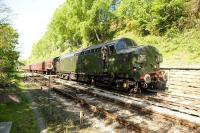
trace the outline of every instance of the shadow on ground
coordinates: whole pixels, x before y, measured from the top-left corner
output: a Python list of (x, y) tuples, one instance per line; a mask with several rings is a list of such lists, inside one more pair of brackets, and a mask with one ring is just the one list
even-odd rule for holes
[(77, 132), (77, 131), (89, 128), (91, 125), (91, 123), (86, 120), (84, 120), (84, 123), (80, 124), (80, 118), (79, 114), (81, 110), (77, 106), (76, 104), (72, 105), (74, 103), (72, 102), (65, 102), (65, 105), (64, 105), (56, 98), (60, 97), (55, 95), (55, 93), (53, 96), (48, 93), (48, 91), (43, 91), (40, 89), (29, 89), (29, 91), (35, 103), (37, 108), (38, 108), (42, 115), (45, 120), (45, 123), (49, 131), (54, 132), (62, 133), (63, 132)]

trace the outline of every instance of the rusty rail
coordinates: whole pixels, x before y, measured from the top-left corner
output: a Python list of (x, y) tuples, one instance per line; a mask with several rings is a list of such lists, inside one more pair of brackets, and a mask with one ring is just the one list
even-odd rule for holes
[(55, 88), (53, 88), (54, 91), (73, 100), (79, 103), (80, 103), (81, 106), (85, 108), (91, 112), (92, 112), (96, 114), (98, 114), (109, 120), (118, 122), (121, 125), (130, 130), (137, 132), (144, 133), (148, 133), (149, 131), (150, 130), (143, 127), (140, 127), (139, 124), (138, 124), (131, 122), (128, 121), (119, 116), (113, 114), (109, 112), (102, 108), (99, 108), (98, 106), (87, 103), (85, 100), (78, 97), (68, 91), (67, 92), (61, 89)]
[(177, 124), (185, 126), (191, 129), (198, 129), (200, 126), (200, 125), (195, 123), (191, 123), (191, 122), (184, 119), (180, 119), (176, 117), (169, 115), (163, 113), (163, 114), (158, 113), (153, 111), (154, 110), (144, 108), (141, 106), (136, 105), (131, 103), (126, 103), (122, 101), (114, 99), (110, 97), (108, 97), (94, 93), (93, 92), (80, 89), (79, 89), (76, 87), (64, 84), (66, 85), (64, 86), (66, 86), (73, 89), (74, 90), (78, 90), (82, 92), (87, 93), (91, 95), (95, 95), (94, 96), (108, 100), (112, 102), (114, 102), (122, 107), (123, 107), (127, 109), (134, 108), (134, 109), (144, 113), (154, 115), (162, 119), (170, 121)]

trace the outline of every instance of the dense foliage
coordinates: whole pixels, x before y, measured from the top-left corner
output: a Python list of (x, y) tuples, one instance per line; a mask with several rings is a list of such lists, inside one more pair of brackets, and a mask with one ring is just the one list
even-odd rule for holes
[[(120, 36), (124, 36), (128, 33), (138, 37), (135, 38), (145, 38), (153, 35), (153, 40), (147, 43), (155, 43), (154, 36), (164, 38), (171, 41), (180, 34), (180, 35), (191, 28), (199, 29), (199, 20), (200, 0), (106, 0), (67, 0), (64, 4), (59, 7), (55, 12), (51, 22), (50, 23), (47, 31), (41, 39), (35, 44), (34, 44), (30, 60), (34, 62), (38, 61), (38, 59), (42, 60), (47, 58), (56, 56), (60, 54), (76, 50), (90, 45), (94, 45), (103, 42), (107, 41)], [(168, 51), (163, 50), (164, 54)], [(170, 43), (163, 43), (168, 45)], [(138, 39), (140, 40), (144, 40), (146, 39)], [(163, 42), (158, 41), (159, 43)]]
[[(7, 18), (8, 18), (6, 14), (7, 8), (0, 8), (0, 86), (9, 84), (13, 84), (15, 83), (17, 64), (18, 66), (18, 60), (19, 54), (20, 53), (16, 52), (16, 45), (18, 42), (18, 33), (6, 22), (8, 21)], [(0, 7), (2, 7), (2, 4), (0, 0)]]

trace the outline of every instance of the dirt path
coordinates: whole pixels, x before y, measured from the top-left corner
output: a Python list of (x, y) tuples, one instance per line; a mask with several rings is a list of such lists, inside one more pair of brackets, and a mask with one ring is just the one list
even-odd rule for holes
[(33, 99), (29, 91), (27, 91), (26, 95), (29, 100), (31, 103), (31, 105), (33, 109), (34, 114), (35, 114), (37, 125), (40, 131), (40, 133), (47, 133), (46, 125), (45, 124), (44, 120), (41, 116), (34, 101), (33, 100)]

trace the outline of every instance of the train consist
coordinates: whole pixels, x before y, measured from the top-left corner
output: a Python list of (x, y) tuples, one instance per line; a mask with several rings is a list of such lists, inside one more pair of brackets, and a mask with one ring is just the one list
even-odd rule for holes
[(82, 50), (51, 59), (52, 60), (45, 61), (27, 66), (23, 67), (25, 71), (35, 72), (47, 74), (57, 74), (61, 78), (69, 80), (73, 80), (82, 81), (86, 82), (93, 83), (99, 82), (117, 88), (131, 91), (136, 92), (140, 91), (144, 89), (164, 89), (166, 84), (167, 76), (165, 72), (160, 70), (160, 64), (162, 61), (162, 56), (155, 47), (151, 46), (138, 46), (133, 40), (126, 38), (122, 38), (117, 40), (111, 41), (104, 44), (92, 46)]

